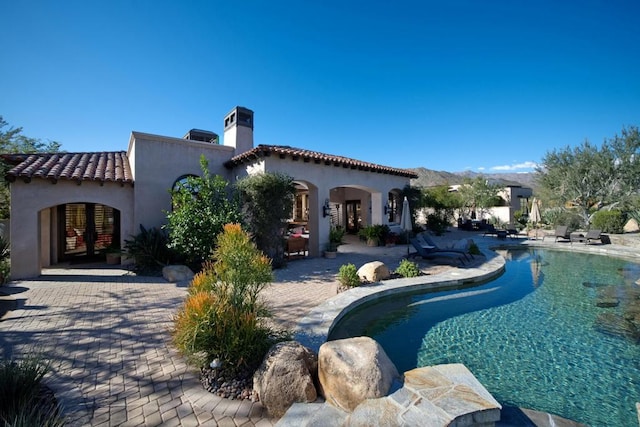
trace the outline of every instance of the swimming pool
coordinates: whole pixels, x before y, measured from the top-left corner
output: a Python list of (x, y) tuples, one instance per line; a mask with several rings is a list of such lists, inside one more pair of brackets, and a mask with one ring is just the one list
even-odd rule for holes
[(594, 426), (637, 426), (636, 401), (640, 401), (640, 346), (628, 323), (615, 334), (611, 335), (612, 321), (640, 321), (640, 286), (633, 283), (640, 277), (640, 265), (623, 260), (604, 256), (538, 249), (502, 252), (507, 259), (506, 272), (500, 277), (482, 285), (449, 291), (395, 296), (359, 308), (348, 314), (331, 331), (329, 339), (363, 335), (369, 335), (380, 343), (401, 372), (420, 366), (459, 362), (464, 363), (495, 397), (504, 405), (519, 406), (552, 413)]

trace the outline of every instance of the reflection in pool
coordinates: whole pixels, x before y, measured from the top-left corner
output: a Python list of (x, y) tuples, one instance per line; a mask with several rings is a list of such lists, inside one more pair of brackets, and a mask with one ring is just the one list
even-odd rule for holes
[[(640, 286), (633, 283), (640, 278), (640, 265), (604, 256), (535, 249), (503, 252), (507, 262), (505, 273), (497, 279), (479, 286), (449, 291), (397, 296), (359, 308), (350, 313), (331, 331), (330, 339), (364, 335), (371, 336), (380, 343), (401, 372), (420, 366), (463, 362), (501, 403), (549, 412), (594, 426), (637, 426), (635, 402), (640, 400), (640, 347), (636, 329), (640, 324)], [(618, 301), (617, 307), (600, 307), (596, 304), (613, 305)]]

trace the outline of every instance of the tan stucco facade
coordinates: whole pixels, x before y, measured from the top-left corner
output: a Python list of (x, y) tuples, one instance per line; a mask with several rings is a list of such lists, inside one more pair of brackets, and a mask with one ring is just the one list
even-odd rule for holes
[(60, 232), (57, 220), (57, 207), (69, 203), (98, 203), (119, 210), (121, 242), (138, 233), (140, 224), (147, 228), (161, 226), (166, 223), (166, 212), (171, 209), (170, 190), (177, 180), (188, 175), (201, 175), (200, 157), (204, 156), (208, 161), (209, 171), (232, 183), (246, 175), (264, 172), (280, 172), (288, 175), (308, 189), (309, 256), (320, 256), (327, 243), (331, 224), (330, 217), (323, 215), (323, 207), (327, 202), (334, 206), (344, 206), (345, 201), (358, 200), (362, 208), (362, 224), (384, 224), (388, 222), (384, 210), (391, 192), (397, 192), (409, 184), (410, 177), (347, 166), (299, 160), (291, 157), (258, 157), (232, 168), (224, 164), (234, 157), (253, 149), (253, 112), (241, 108), (241, 113), (251, 112), (251, 124), (228, 122), (235, 109), (225, 119), (224, 140), (222, 144), (135, 132), (130, 135), (127, 156), (133, 177), (133, 184), (105, 182), (58, 180), (55, 184), (43, 179), (17, 180), (11, 183), (11, 274), (14, 279), (34, 277), (40, 274), (41, 268), (59, 262)]

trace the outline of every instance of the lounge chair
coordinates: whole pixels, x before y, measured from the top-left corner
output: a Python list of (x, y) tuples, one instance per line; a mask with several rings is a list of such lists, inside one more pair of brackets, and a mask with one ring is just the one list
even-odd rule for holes
[(590, 245), (593, 241), (598, 240), (602, 243), (602, 230), (589, 230), (585, 236), (581, 235), (577, 237), (571, 235), (571, 243), (576, 242), (584, 243), (586, 245)]
[(558, 241), (558, 239), (562, 239), (571, 241), (571, 237), (569, 232), (568, 230), (568, 226), (556, 226), (555, 233), (554, 237), (555, 237), (554, 243)]
[(409, 256), (414, 256), (418, 255), (424, 259), (428, 259), (433, 258), (444, 255), (444, 256), (449, 255), (455, 257), (462, 264), (466, 263), (463, 257), (464, 255), (457, 251), (449, 249), (440, 249), (434, 246), (429, 245), (425, 245), (416, 238), (411, 238), (410, 242), (416, 250), (416, 252), (411, 254)]
[(457, 253), (463, 255), (466, 261), (473, 257), (469, 252), (469, 239), (463, 239), (458, 241), (452, 246), (448, 247), (440, 246), (430, 237), (428, 233), (424, 232), (416, 235), (416, 238), (422, 246), (429, 246), (443, 252), (445, 251), (453, 253)]

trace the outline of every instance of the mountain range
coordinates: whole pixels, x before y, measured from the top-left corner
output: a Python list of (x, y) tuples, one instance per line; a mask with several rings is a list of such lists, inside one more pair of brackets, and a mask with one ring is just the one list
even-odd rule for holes
[(535, 191), (537, 186), (535, 179), (536, 174), (532, 172), (526, 173), (479, 173), (470, 171), (458, 172), (437, 171), (421, 167), (409, 169), (417, 174), (419, 178), (411, 180), (411, 185), (419, 187), (429, 187), (446, 184), (449, 185), (462, 184), (465, 178), (474, 178), (478, 176), (482, 176), (487, 178), (504, 186), (511, 185), (518, 185), (531, 188)]

